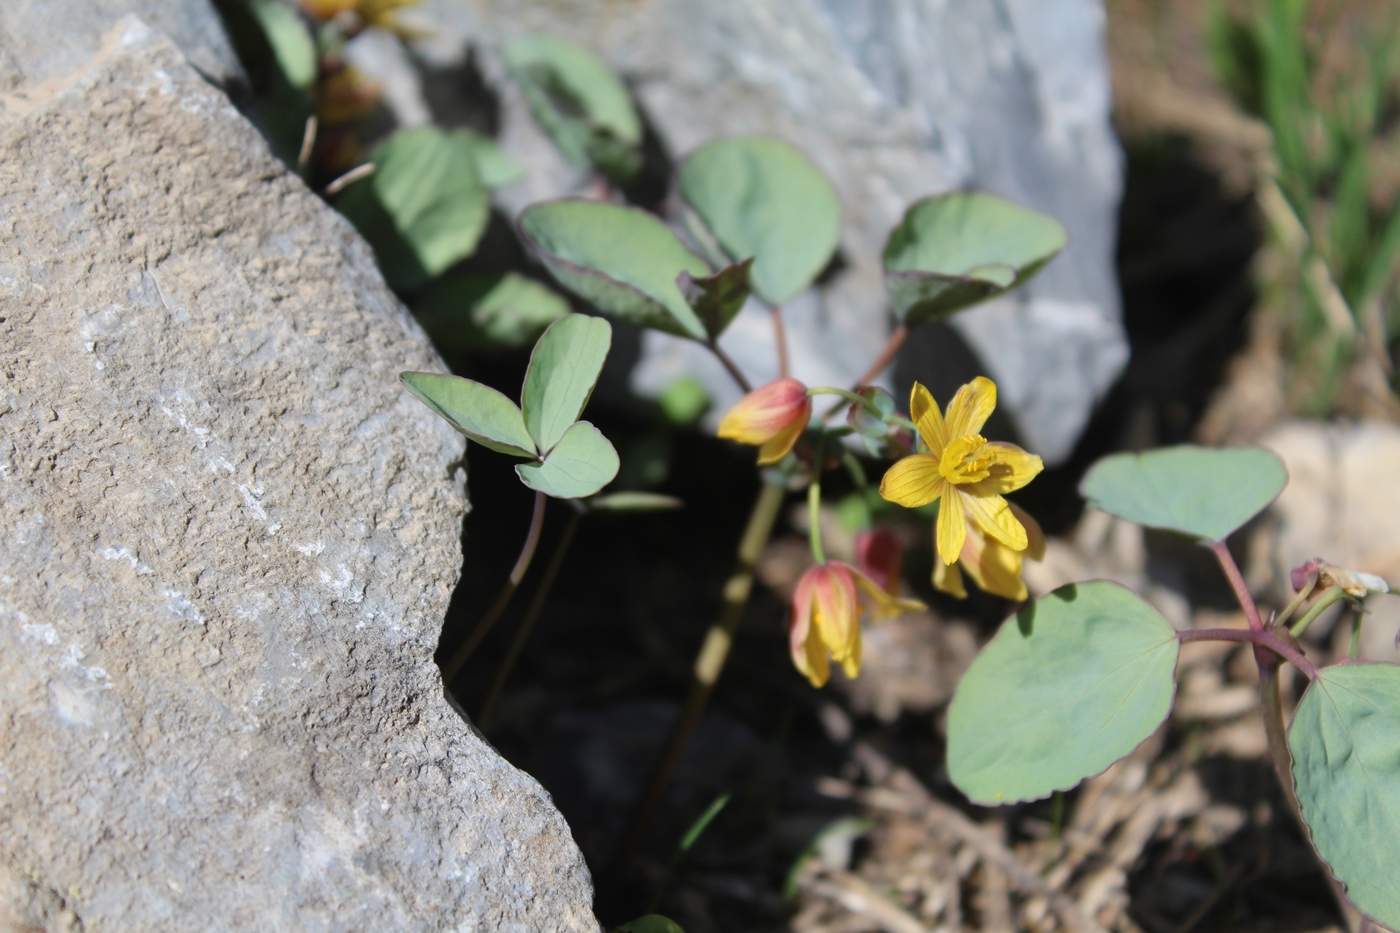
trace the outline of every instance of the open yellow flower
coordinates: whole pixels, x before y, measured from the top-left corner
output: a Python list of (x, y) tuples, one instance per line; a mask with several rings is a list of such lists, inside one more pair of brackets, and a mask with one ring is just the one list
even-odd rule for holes
[(1044, 468), (1041, 458), (1009, 443), (987, 441), (979, 432), (996, 406), (996, 385), (984, 376), (962, 386), (941, 416), (935, 400), (925, 387), (915, 381), (911, 392), (910, 415), (928, 452), (911, 455), (895, 463), (883, 477), (879, 491), (885, 499), (913, 509), (941, 499), (934, 542), (942, 563), (949, 566), (959, 559), (967, 539), (969, 523), (988, 537), (1015, 551), (1025, 551), (1029, 542), (1026, 529), (1002, 496), (1024, 486)]
[(1030, 595), (1021, 576), (1024, 556), (1038, 561), (1044, 559), (1046, 543), (1042, 529), (1034, 519), (1014, 504), (1009, 507), (1027, 532), (1028, 546), (1024, 551), (1017, 551), (986, 535), (975, 526), (970, 526), (957, 563), (951, 565), (935, 561), (932, 584), (939, 590), (959, 598), (967, 596), (961, 571), (965, 571), (982, 591), (1017, 601), (1024, 601)]
[(902, 612), (925, 609), (924, 603), (915, 600), (898, 598), (854, 567), (839, 561), (828, 561), (809, 568), (800, 579), (793, 596), (790, 626), (790, 646), (794, 664), (816, 688), (823, 686), (829, 678), (830, 664), (828, 657), (841, 665), (847, 677), (858, 676), (861, 659), (860, 607), (857, 594), (857, 588), (869, 598), (872, 614), (876, 619), (890, 618)]

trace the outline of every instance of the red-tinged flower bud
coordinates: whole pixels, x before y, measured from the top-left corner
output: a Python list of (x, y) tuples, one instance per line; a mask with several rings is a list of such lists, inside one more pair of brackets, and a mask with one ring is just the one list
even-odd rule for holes
[(1309, 577), (1317, 573), (1322, 562), (1320, 558), (1315, 558), (1298, 567), (1294, 568), (1290, 571), (1290, 581), (1294, 592), (1301, 591), (1307, 584)]
[(890, 594), (896, 594), (902, 574), (902, 547), (897, 537), (888, 528), (879, 527), (859, 532), (855, 537), (856, 566), (881, 589)]
[(738, 402), (722, 419), (718, 433), (720, 437), (760, 446), (758, 462), (762, 465), (777, 462), (788, 453), (806, 428), (813, 407), (805, 385), (797, 379), (784, 377), (769, 383), (751, 392)]

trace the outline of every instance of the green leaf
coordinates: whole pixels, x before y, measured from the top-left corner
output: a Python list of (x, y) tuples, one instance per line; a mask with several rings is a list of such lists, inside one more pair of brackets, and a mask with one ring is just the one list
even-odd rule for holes
[(488, 197), (474, 167), (476, 145), (464, 132), (418, 127), (398, 131), (370, 154), (376, 169), (372, 175), (347, 187), (335, 204), (371, 244), (388, 283), (400, 291), (418, 287), (474, 251), (488, 220)]
[(583, 498), (598, 492), (616, 477), (620, 463), (615, 449), (596, 427), (586, 421), (577, 421), (569, 428), (543, 462), (517, 465), (516, 471), (521, 480), (529, 487), (553, 497), (562, 499)]
[(896, 404), (892, 395), (885, 390), (877, 387), (866, 387), (858, 393), (871, 402), (882, 413), (878, 417), (862, 405), (851, 404), (847, 414), (847, 421), (851, 428), (863, 437), (875, 440), (883, 440), (889, 432), (889, 425), (884, 419), (894, 414)]
[(838, 244), (842, 205), (830, 181), (798, 149), (778, 140), (758, 135), (720, 140), (702, 147), (686, 159), (677, 177), (680, 194), (704, 222), (731, 260), (754, 258), (753, 287), (769, 303), (782, 304), (810, 285), (826, 266)]
[(949, 711), (947, 762), (951, 780), (975, 803), (998, 804), (1043, 798), (1101, 772), (1150, 736), (1168, 715), (1174, 694), (1178, 641), (1170, 624), (1128, 588), (1107, 581), (1062, 586), (1009, 618), (960, 681)]
[(414, 302), (415, 315), (438, 347), (447, 350), (470, 348), (517, 348), (533, 345), (548, 326), (569, 312), (569, 302), (548, 287), (516, 273), (497, 275), (450, 273), (434, 281)]
[(697, 277), (686, 271), (680, 273), (677, 284), (681, 292), (702, 323), (711, 339), (720, 336), (743, 307), (750, 292), (750, 270), (753, 260), (747, 259), (725, 267), (713, 275)]
[(616, 928), (615, 933), (684, 933), (683, 929), (676, 923), (661, 915), (649, 914), (625, 924)]
[(1093, 466), (1080, 484), (1080, 493), (1098, 509), (1145, 526), (1180, 532), (1212, 541), (1221, 541), (1272, 503), (1286, 486), (1289, 477), (1281, 460), (1272, 452), (1259, 448), (1214, 449), (1187, 445), (1137, 453), (1127, 453), (1108, 456)]
[(315, 81), (317, 73), (317, 55), (313, 38), (305, 22), (295, 8), (278, 0), (251, 0), (249, 7), (270, 46), (280, 72), (292, 87), (302, 90), (309, 89)]
[(1345, 884), (1347, 896), (1360, 910), (1390, 930), (1400, 926), (1400, 802), (1400, 665), (1379, 663), (1343, 664), (1322, 668), (1301, 699), (1288, 734), (1297, 798), (1314, 846), (1335, 876)]
[(885, 282), (898, 318), (909, 326), (941, 318), (1024, 283), (1061, 250), (1067, 241), (1065, 231), (1056, 220), (989, 194), (960, 192), (923, 199), (910, 207), (901, 223), (891, 234), (884, 251)]
[(730, 795), (726, 793), (719, 795), (696, 820), (681, 838), (678, 848), (681, 853), (688, 852), (714, 819), (725, 807), (730, 799)]
[(640, 166), (641, 123), (625, 86), (601, 58), (583, 47), (554, 36), (534, 35), (517, 38), (506, 45), (504, 52), (505, 63), (519, 85), (534, 116), (567, 159), (583, 167), (595, 167), (616, 179), (626, 179)]
[(448, 134), (460, 144), (471, 159), (481, 184), (491, 190), (501, 188), (523, 177), (524, 171), (493, 139), (470, 130), (451, 130)]
[(509, 399), (495, 389), (462, 377), (421, 372), (400, 373), (400, 379), (412, 394), (446, 419), (459, 431), (471, 439), (495, 451), (535, 459), (537, 453), (519, 408)]
[(606, 314), (639, 325), (698, 340), (706, 339), (705, 328), (680, 291), (677, 280), (682, 271), (695, 276), (710, 275), (708, 264), (685, 248), (666, 224), (642, 210), (602, 202), (568, 199), (542, 203), (528, 208), (518, 217), (521, 233), (559, 282)]
[(557, 320), (546, 330), (533, 350), (523, 386), (521, 401), (525, 423), (539, 450), (547, 456), (567, 430), (579, 417), (591, 396), (611, 346), (611, 327), (605, 319), (578, 314), (571, 314)]
[(683, 507), (683, 501), (674, 497), (647, 492), (625, 491), (601, 496), (588, 502), (590, 509), (597, 511), (648, 512), (676, 510)]

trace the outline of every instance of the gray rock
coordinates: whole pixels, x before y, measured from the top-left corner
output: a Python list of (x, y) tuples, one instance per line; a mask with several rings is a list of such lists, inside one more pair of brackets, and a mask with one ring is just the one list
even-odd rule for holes
[[(1059, 218), (1069, 230), (1071, 246), (1028, 289), (960, 316), (955, 325), (984, 363), (1025, 442), (1052, 463), (1066, 458), (1094, 405), (1127, 361), (1112, 260), (1122, 160), (1109, 125), (1109, 85), (1101, 38), (1104, 14), (1098, 0), (1005, 0), (967, 5), (921, 0), (669, 0), (611, 8), (546, 0), (429, 0), (423, 17), (439, 31), (418, 52), (445, 68), (472, 43), (488, 79), (501, 95), (501, 142), (527, 171), (526, 179), (501, 194), (510, 210), (583, 188), (588, 180), (559, 157), (534, 124), (499, 60), (500, 44), (524, 32), (547, 31), (579, 41), (605, 57), (627, 78), (665, 147), (676, 158), (721, 135), (768, 132), (798, 145), (834, 180), (845, 209), (842, 271), (822, 288), (795, 299), (785, 310), (797, 375), (810, 383), (850, 383), (866, 368), (890, 332), (878, 260), (886, 237), (910, 203), (924, 196), (966, 186), (1000, 194)], [(685, 370), (703, 375), (721, 410), (737, 396), (721, 369), (698, 346), (648, 333), (645, 358), (633, 376), (636, 387), (653, 394)], [(765, 312), (751, 306), (722, 343), (758, 383), (776, 375), (772, 330)], [(902, 361), (904, 378), (937, 383), (946, 352), (914, 346)]]
[(86, 68), (65, 79), (0, 98), (0, 656), (0, 922), (7, 929), (318, 931), (595, 930), (590, 877), (566, 825), (540, 786), (500, 758), (446, 701), (432, 652), (460, 564), (464, 441), (398, 387), (398, 371), (442, 366), (423, 334), (381, 280), (365, 242), (272, 157), (256, 130), (159, 35), (127, 18)]
[(122, 16), (136, 13), (158, 30), (169, 36), (198, 70), (226, 90), (242, 86), (245, 81), (241, 65), (225, 33), (220, 17), (209, 0), (7, 0), (0, 21), (0, 92), (25, 84), (64, 78), (86, 63), (100, 47), (104, 37)]

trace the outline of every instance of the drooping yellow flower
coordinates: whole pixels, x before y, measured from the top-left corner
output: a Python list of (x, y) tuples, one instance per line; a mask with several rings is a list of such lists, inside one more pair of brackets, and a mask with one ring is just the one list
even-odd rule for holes
[(805, 385), (797, 379), (785, 377), (773, 381), (745, 395), (721, 420), (717, 436), (760, 447), (758, 463), (764, 465), (775, 463), (788, 453), (805, 430), (811, 415), (812, 403)]
[(858, 676), (861, 659), (860, 608), (856, 588), (869, 597), (872, 614), (879, 619), (925, 608), (924, 604), (916, 600), (897, 598), (854, 567), (839, 561), (828, 561), (809, 568), (800, 579), (793, 596), (790, 626), (790, 646), (794, 664), (816, 688), (823, 686), (830, 676), (829, 657), (840, 664), (848, 677)]
[(1002, 495), (1023, 487), (1044, 468), (1041, 458), (1009, 443), (987, 441), (979, 432), (996, 406), (996, 384), (984, 377), (978, 377), (958, 390), (942, 416), (928, 389), (916, 382), (911, 390), (910, 415), (928, 452), (911, 455), (895, 463), (882, 478), (880, 493), (886, 500), (914, 509), (941, 499), (934, 542), (941, 561), (949, 566), (958, 560), (967, 539), (969, 524), (1013, 551), (1025, 551), (1029, 542), (1026, 530)]
[(1029, 594), (1021, 575), (1024, 556), (1038, 561), (1044, 558), (1046, 543), (1042, 529), (1034, 519), (1013, 503), (1010, 508), (1027, 532), (1028, 546), (1024, 551), (1017, 551), (986, 535), (975, 526), (970, 526), (957, 563), (951, 565), (938, 561), (934, 564), (933, 583), (938, 590), (960, 598), (967, 596), (960, 571), (965, 571), (983, 591), (1017, 601), (1026, 600)]

